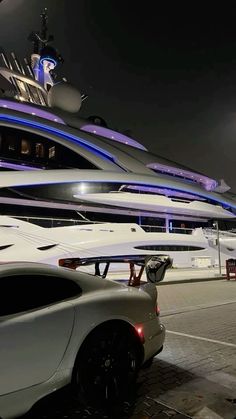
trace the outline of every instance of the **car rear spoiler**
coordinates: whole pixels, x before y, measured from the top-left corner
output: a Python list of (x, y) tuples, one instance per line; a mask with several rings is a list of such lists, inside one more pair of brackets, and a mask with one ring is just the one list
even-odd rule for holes
[(165, 255), (159, 255), (155, 256), (147, 257), (145, 263), (145, 267), (146, 275), (148, 282), (155, 283), (157, 283), (163, 280), (167, 269), (171, 268), (172, 266), (173, 261), (169, 256)]
[[(163, 280), (165, 275), (166, 270), (172, 266), (172, 260), (169, 256), (165, 255), (122, 255), (118, 256), (106, 256), (82, 258), (71, 258), (59, 259), (58, 264), (63, 267), (69, 268), (74, 270), (80, 267), (91, 265), (94, 265), (94, 275), (106, 278), (111, 264), (114, 263), (126, 263), (129, 265), (129, 269), (130, 273), (128, 283), (129, 286), (140, 286), (141, 280), (144, 270), (145, 270), (148, 282), (153, 283), (157, 283)], [(101, 272), (101, 264), (105, 264), (105, 266)], [(136, 273), (136, 267), (140, 267), (138, 273)]]

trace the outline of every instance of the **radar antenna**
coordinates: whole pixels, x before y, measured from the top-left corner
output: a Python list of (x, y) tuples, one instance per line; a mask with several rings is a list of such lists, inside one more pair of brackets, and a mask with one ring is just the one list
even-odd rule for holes
[(27, 39), (33, 43), (33, 53), (35, 54), (39, 54), (40, 50), (54, 40), (54, 38), (52, 34), (51, 33), (48, 37), (48, 17), (47, 8), (44, 8), (43, 12), (40, 14), (41, 20), (41, 28), (40, 32), (38, 31), (32, 31)]
[(47, 8), (45, 8), (41, 14), (40, 16), (41, 18), (41, 27), (40, 40), (45, 46), (49, 41), (49, 39), (47, 39), (48, 27), (48, 19)]
[(33, 71), (35, 75), (35, 79), (41, 83), (47, 91), (49, 90), (54, 83), (57, 75), (54, 70), (56, 66), (64, 61), (60, 53), (52, 46), (50, 44), (54, 39), (53, 35), (48, 35), (48, 12), (46, 7), (40, 15), (41, 19), (41, 26), (40, 31), (35, 31), (31, 32), (28, 38), (33, 44), (33, 53), (31, 56), (31, 64)]

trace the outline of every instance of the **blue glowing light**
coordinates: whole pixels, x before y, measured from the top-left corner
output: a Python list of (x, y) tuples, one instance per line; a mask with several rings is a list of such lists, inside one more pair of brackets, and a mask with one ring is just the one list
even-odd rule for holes
[[(0, 120), (8, 122), (17, 124), (22, 126), (26, 126), (34, 128), (50, 133), (54, 134), (64, 139), (78, 144), (92, 153), (97, 155), (101, 158), (111, 161), (116, 164), (120, 167), (116, 159), (113, 155), (97, 146), (84, 139), (82, 139), (74, 135), (61, 130), (57, 128), (34, 121), (19, 117), (5, 114), (0, 114)], [(196, 195), (206, 198), (214, 202), (222, 204), (226, 209), (231, 208), (236, 209), (236, 203), (222, 199), (206, 192), (202, 191), (201, 193), (197, 192)], [(137, 181), (129, 180), (129, 184), (138, 185), (136, 184), (147, 186), (157, 186), (156, 179), (152, 179), (152, 176), (148, 176), (152, 180), (149, 182), (141, 180)], [(178, 187), (174, 187), (170, 189), (184, 192), (189, 193), (189, 189), (182, 187)], [(124, 184), (125, 181), (120, 181), (118, 176), (117, 180), (106, 180), (106, 182), (119, 183)], [(166, 184), (164, 179), (162, 179), (162, 186), (171, 188), (170, 187), (168, 182)], [(92, 181), (87, 182), (100, 182), (99, 178)], [(62, 183), (71, 183), (70, 181), (68, 182), (59, 182)]]
[(53, 58), (49, 56), (45, 56), (45, 57), (40, 58), (40, 64), (43, 65), (44, 61), (50, 62), (50, 63), (54, 65), (55, 68), (57, 65), (57, 61)]

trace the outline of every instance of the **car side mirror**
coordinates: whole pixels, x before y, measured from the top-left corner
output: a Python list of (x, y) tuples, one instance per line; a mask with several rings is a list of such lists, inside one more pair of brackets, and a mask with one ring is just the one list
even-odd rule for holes
[(165, 275), (166, 270), (172, 266), (172, 264), (173, 260), (167, 255), (156, 255), (154, 256), (148, 256), (145, 261), (145, 269), (146, 275), (148, 282), (155, 283), (157, 283), (163, 280)]

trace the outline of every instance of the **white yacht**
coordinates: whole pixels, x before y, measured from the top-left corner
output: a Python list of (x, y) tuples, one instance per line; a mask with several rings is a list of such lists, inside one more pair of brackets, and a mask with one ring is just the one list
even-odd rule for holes
[[(173, 259), (173, 268), (208, 267), (218, 266), (218, 247), (216, 241), (216, 232), (209, 230), (204, 231), (199, 227), (188, 234), (155, 232), (148, 232), (138, 225), (129, 223), (100, 223), (55, 227), (47, 228), (16, 218), (5, 216), (0, 216), (0, 261), (8, 262), (15, 261), (29, 261), (42, 262), (61, 266), (65, 260), (75, 261), (80, 270), (86, 266), (86, 270), (91, 270), (87, 266), (99, 259), (103, 268), (106, 261), (112, 262), (112, 272), (117, 271), (127, 270), (127, 265), (119, 262), (144, 260), (148, 255), (167, 254)], [(221, 260), (224, 265), (227, 258), (236, 258), (236, 234), (227, 232), (220, 232)]]
[[(87, 97), (63, 79), (59, 82), (55, 74), (57, 68), (63, 61), (61, 56), (52, 45), (52, 37), (48, 36), (47, 23), (47, 14), (43, 11), (41, 31), (31, 33), (30, 38), (33, 45), (33, 52), (30, 60), (20, 61), (14, 53), (6, 54), (3, 50), (0, 54), (1, 65), (0, 70), (0, 200), (2, 214), (32, 214), (32, 207), (43, 214), (49, 211), (66, 211), (69, 219), (74, 212), (112, 217), (115, 222), (124, 221), (124, 217), (137, 221), (141, 218), (149, 217), (153, 224), (161, 224), (166, 231), (154, 235), (149, 243), (149, 236), (137, 225), (133, 227), (114, 224), (114, 234), (108, 237), (116, 237), (122, 252), (132, 248), (132, 252), (141, 251), (158, 253), (166, 251), (176, 253), (175, 260), (191, 250), (212, 257), (208, 238), (196, 229), (192, 235), (174, 234), (173, 227), (184, 223), (184, 227), (208, 226), (209, 220), (234, 220), (236, 211), (236, 199), (224, 182), (193, 171), (176, 163), (155, 155), (134, 139), (107, 127), (105, 122), (99, 117), (84, 119), (79, 116), (80, 106)], [(48, 233), (42, 230), (32, 233), (40, 236), (35, 239), (36, 246), (32, 254), (32, 259), (37, 258), (33, 253), (44, 254), (47, 261), (47, 251), (54, 252), (59, 257), (57, 240), (64, 246), (74, 246), (72, 235), (58, 236), (66, 231), (52, 230)], [(11, 243), (10, 229), (6, 229), (5, 234), (1, 236), (2, 247), (9, 241), (9, 247), (0, 250), (0, 260), (4, 259), (3, 252), (14, 253), (15, 243)], [(105, 241), (105, 234), (93, 226), (91, 236), (101, 235), (99, 247), (94, 244), (91, 248), (91, 252), (103, 252), (104, 247), (110, 248)], [(43, 246), (41, 240), (46, 241), (51, 237), (55, 246), (45, 252), (38, 248)], [(75, 235), (90, 237), (88, 231), (84, 236), (82, 231), (77, 228)], [(174, 250), (173, 246), (182, 246), (182, 250)], [(119, 252), (114, 242), (113, 252)], [(131, 234), (130, 228), (135, 228), (137, 232)], [(146, 243), (142, 242), (141, 236), (145, 236)], [(86, 248), (86, 238), (81, 247)], [(136, 242), (132, 241), (134, 236), (138, 238)], [(234, 246), (227, 244), (226, 249)], [(127, 237), (124, 231), (130, 233)], [(8, 237), (7, 242), (2, 242)]]

